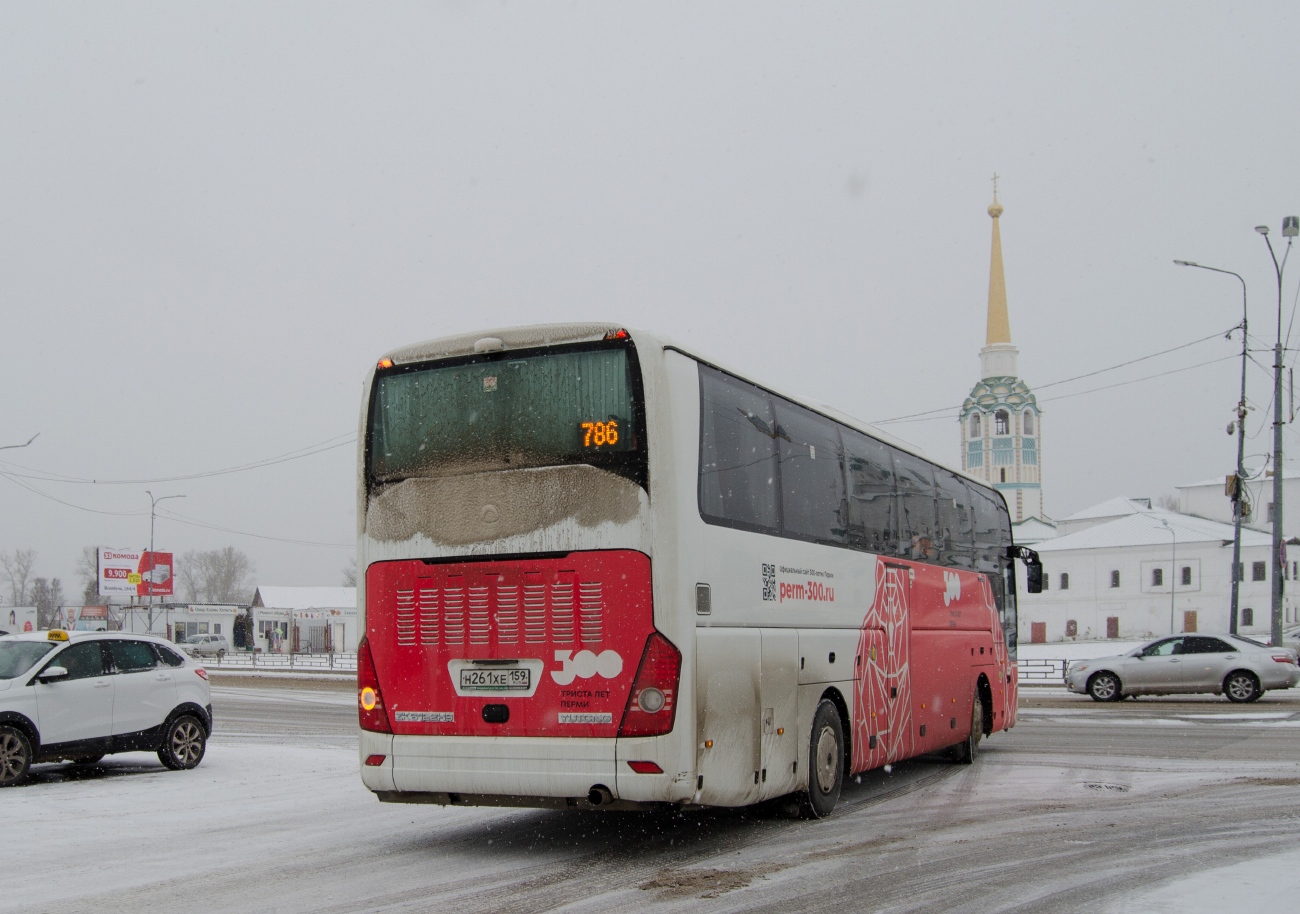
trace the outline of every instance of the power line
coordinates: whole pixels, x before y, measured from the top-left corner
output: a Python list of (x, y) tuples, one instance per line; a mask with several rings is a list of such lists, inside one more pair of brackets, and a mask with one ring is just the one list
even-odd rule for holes
[[(1216, 333), (1199, 339), (1164, 350), (1146, 355), (1104, 368), (1037, 386), (1035, 390), (1041, 390), (1098, 375), (1172, 353), (1223, 336), (1223, 333)], [(883, 425), (898, 422), (914, 420), (933, 415), (950, 413), (961, 408), (961, 403), (957, 405), (875, 421), (872, 425)], [(1154, 375), (1150, 377), (1158, 377), (1161, 375)]]
[[(1185, 366), (1154, 374), (1072, 393), (1039, 399), (1043, 404), (1090, 394), (1192, 370), (1238, 358), (1235, 354), (1209, 360), (1189, 366)], [(939, 410), (916, 414), (913, 418), (903, 417), (897, 419), (871, 423), (877, 425), (892, 423), (935, 421), (946, 419), (955, 407), (945, 410)], [(943, 415), (931, 415), (934, 413), (942, 413)]]
[(185, 525), (264, 540), (328, 548), (355, 549), (356, 543), (332, 543), (306, 540), (260, 534), (225, 527), (206, 522), (167, 510), (159, 511), (159, 516), (165, 517), (177, 523)]
[(101, 485), (136, 485), (187, 481), (249, 471), (288, 462), (326, 452), (355, 443), (358, 438), (350, 433), (340, 442), (338, 436), (279, 455), (261, 460), (225, 468), (184, 475), (156, 478), (124, 479), (101, 479), (67, 476), (19, 464), (0, 462), (0, 466), (14, 467), (30, 471), (27, 473), (18, 473), (11, 470), (0, 471), (7, 476), (55, 483)]

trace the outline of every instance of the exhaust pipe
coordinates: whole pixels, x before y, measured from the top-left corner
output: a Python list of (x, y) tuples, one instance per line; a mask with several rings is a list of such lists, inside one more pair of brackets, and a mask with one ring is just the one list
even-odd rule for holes
[(606, 787), (602, 785), (594, 785), (589, 792), (587, 798), (591, 806), (596, 807), (607, 804), (612, 802), (614, 798), (611, 791)]

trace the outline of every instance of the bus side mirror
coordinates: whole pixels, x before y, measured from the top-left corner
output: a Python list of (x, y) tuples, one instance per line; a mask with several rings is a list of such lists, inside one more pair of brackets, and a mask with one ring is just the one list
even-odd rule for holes
[(1043, 588), (1043, 568), (1041, 564), (1026, 564), (1026, 580), (1027, 592), (1031, 594), (1037, 594), (1042, 592)]
[(1041, 593), (1043, 589), (1043, 569), (1041, 561), (1038, 555), (1035, 551), (1024, 546), (1012, 546), (1007, 547), (1006, 557), (1011, 560), (1020, 559), (1026, 566), (1026, 588), (1028, 593), (1033, 594)]

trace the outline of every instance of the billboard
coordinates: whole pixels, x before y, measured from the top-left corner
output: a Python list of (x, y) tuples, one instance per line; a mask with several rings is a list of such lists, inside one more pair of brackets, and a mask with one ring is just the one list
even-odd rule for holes
[(99, 548), (98, 590), (101, 595), (160, 596), (173, 596), (173, 553), (103, 547)]

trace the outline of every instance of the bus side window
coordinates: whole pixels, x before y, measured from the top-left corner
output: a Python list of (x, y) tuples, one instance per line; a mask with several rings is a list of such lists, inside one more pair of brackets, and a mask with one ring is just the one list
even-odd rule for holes
[(782, 529), (787, 536), (841, 545), (847, 541), (847, 507), (839, 428), (836, 424), (803, 408), (776, 397), (775, 403), (782, 498)]
[(931, 464), (904, 451), (895, 451), (894, 458), (900, 508), (900, 552), (904, 557), (921, 561), (936, 561), (938, 557), (938, 532), (936, 528), (936, 495)]
[(897, 515), (892, 450), (884, 443), (851, 429), (842, 428), (848, 490), (848, 541), (854, 548), (883, 555), (896, 555)]
[(781, 433), (774, 419), (770, 398), (757, 388), (701, 364), (701, 443), (699, 501), (702, 516), (717, 523), (774, 533), (779, 529), (778, 475), (776, 462), (777, 440)]
[(941, 467), (936, 467), (935, 476), (937, 487), (936, 513), (940, 543), (938, 559), (941, 565), (969, 569), (973, 568), (973, 531), (971, 495), (965, 483), (952, 472)]

